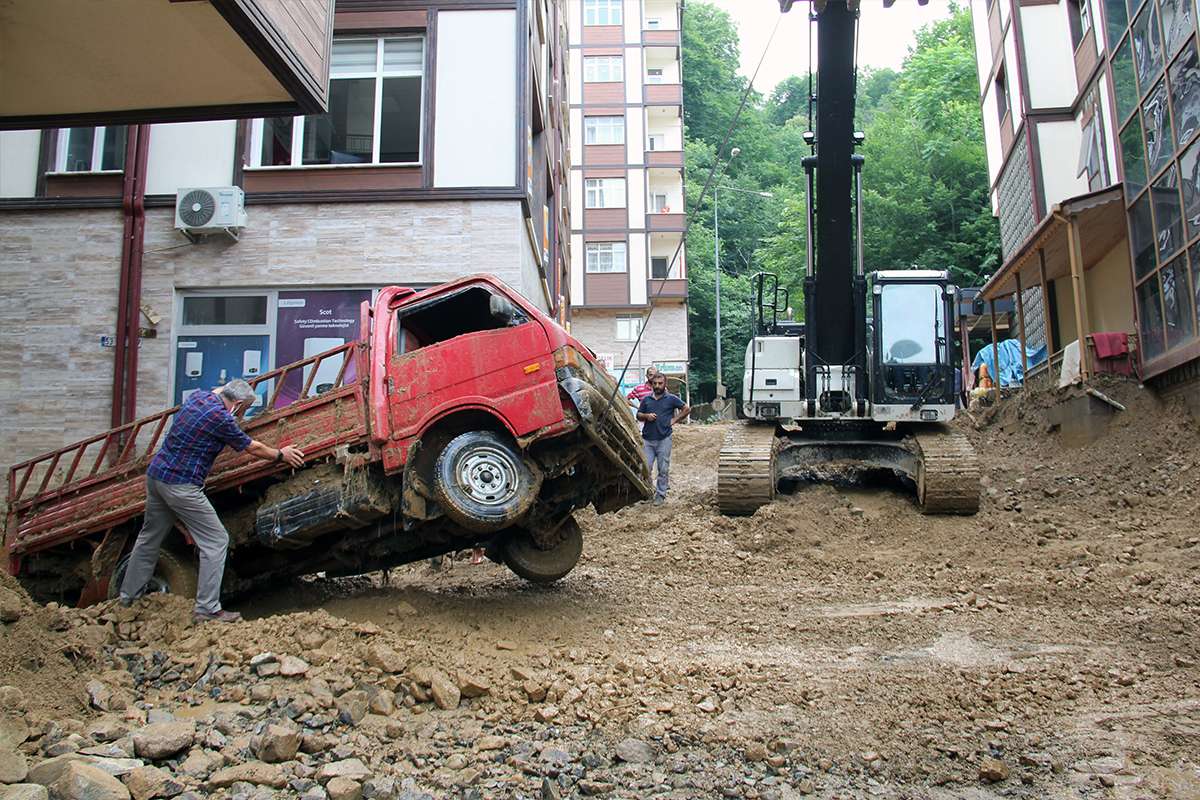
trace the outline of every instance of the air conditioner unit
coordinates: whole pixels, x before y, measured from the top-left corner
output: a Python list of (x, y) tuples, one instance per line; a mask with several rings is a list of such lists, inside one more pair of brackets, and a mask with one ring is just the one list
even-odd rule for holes
[(237, 241), (241, 229), (247, 225), (243, 190), (235, 186), (209, 188), (183, 188), (178, 190), (176, 206), (175, 227), (193, 242), (204, 234), (223, 233)]

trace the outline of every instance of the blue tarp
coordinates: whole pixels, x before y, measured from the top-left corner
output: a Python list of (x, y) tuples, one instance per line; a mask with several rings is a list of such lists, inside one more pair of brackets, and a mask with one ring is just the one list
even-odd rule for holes
[[(1001, 387), (1021, 386), (1024, 379), (1020, 343), (1016, 338), (998, 342), (999, 378)], [(977, 372), (980, 365), (986, 363), (988, 368), (989, 374), (995, 372), (992, 344), (986, 344), (976, 355), (972, 364), (972, 370)], [(1026, 348), (1026, 356), (1029, 366), (1032, 367), (1046, 360), (1047, 354), (1045, 345), (1035, 349)]]

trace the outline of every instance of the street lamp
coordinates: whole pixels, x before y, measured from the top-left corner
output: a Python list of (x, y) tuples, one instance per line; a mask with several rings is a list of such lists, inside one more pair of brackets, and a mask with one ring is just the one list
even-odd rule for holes
[[(723, 383), (721, 331), (720, 287), (719, 228), (718, 190), (722, 189), (767, 198), (773, 198), (773, 194), (769, 192), (742, 189), (728, 186), (724, 187), (714, 184), (713, 189), (714, 215), (714, 253), (715, 287), (716, 366), (716, 395), (721, 398), (725, 397), (725, 387)], [(731, 158), (736, 157), (741, 151), (736, 147), (731, 150)]]

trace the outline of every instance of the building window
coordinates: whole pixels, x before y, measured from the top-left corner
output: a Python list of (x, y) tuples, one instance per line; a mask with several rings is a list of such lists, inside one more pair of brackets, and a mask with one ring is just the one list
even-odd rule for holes
[(1067, 8), (1073, 48), (1077, 48), (1091, 27), (1089, 4), (1089, 0), (1067, 0)]
[(648, 68), (646, 80), (650, 84), (660, 84), (664, 83), (664, 68)]
[(625, 122), (623, 116), (590, 116), (585, 118), (585, 145), (617, 145), (624, 144)]
[(623, 0), (584, 0), (584, 26), (611, 25), (621, 25), (623, 21), (622, 14)]
[(119, 171), (124, 170), (127, 135), (127, 128), (123, 126), (85, 127), (60, 129), (58, 136), (55, 171), (62, 172), (86, 172)]
[(619, 56), (590, 56), (584, 58), (584, 83), (619, 82), (623, 81), (624, 75), (623, 58)]
[(589, 209), (626, 208), (626, 179), (610, 178), (585, 180), (585, 207)]
[(652, 213), (670, 213), (668, 197), (667, 193), (651, 193), (650, 197)]
[(645, 26), (647, 30), (657, 30), (661, 28), (662, 19), (658, 17), (650, 17), (646, 19)]
[(628, 316), (620, 315), (616, 317), (616, 340), (626, 342), (636, 341), (641, 333), (643, 322), (642, 316)]
[(255, 120), (251, 130), (251, 167), (291, 167), (366, 164), (420, 164), (422, 147), (425, 45), (423, 37), (382, 37), (366, 39), (342, 39), (334, 42), (331, 60), (329, 110), (327, 114)]
[(667, 279), (669, 275), (670, 258), (665, 257), (651, 256), (651, 277), (654, 279)]
[(586, 268), (586, 273), (626, 273), (626, 244), (622, 242), (600, 242), (585, 244)]
[(666, 149), (665, 146), (665, 135), (661, 134), (650, 134), (648, 138), (649, 151), (658, 151)]
[(1008, 95), (1006, 84), (1006, 75), (1003, 67), (1001, 67), (995, 80), (994, 87), (999, 120), (1002, 122), (1009, 112)]

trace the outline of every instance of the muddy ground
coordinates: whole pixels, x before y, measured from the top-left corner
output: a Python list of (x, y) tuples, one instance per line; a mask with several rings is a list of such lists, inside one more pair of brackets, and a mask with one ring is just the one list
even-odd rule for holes
[[(11, 706), (0, 726), (0, 752), (9, 726), (28, 728), (17, 749), (29, 766), (47, 758), (134, 759), (145, 766), (120, 778), (144, 796), (463, 797), (1200, 798), (1200, 673), (1196, 618), (1200, 605), (1200, 427), (1180, 406), (1164, 406), (1132, 384), (1112, 384), (1104, 390), (1127, 406), (1097, 443), (1070, 446), (1046, 420), (1060, 394), (1032, 391), (962, 423), (983, 457), (984, 505), (976, 518), (924, 517), (901, 486), (807, 486), (749, 518), (725, 519), (715, 512), (715, 463), (725, 426), (690, 426), (677, 432), (671, 498), (663, 508), (640, 505), (604, 517), (584, 513), (585, 560), (553, 588), (531, 587), (496, 564), (471, 565), (464, 559), (439, 572), (422, 565), (358, 579), (296, 583), (236, 605), (251, 621), (219, 629), (187, 625), (187, 602), (159, 597), (129, 611), (106, 606), (80, 611), (33, 607), (5, 582), (0, 644), (0, 698)], [(167, 755), (151, 756), (134, 735), (149, 721), (190, 727), (186, 743)], [(148, 795), (142, 786), (157, 777), (168, 783)]]

